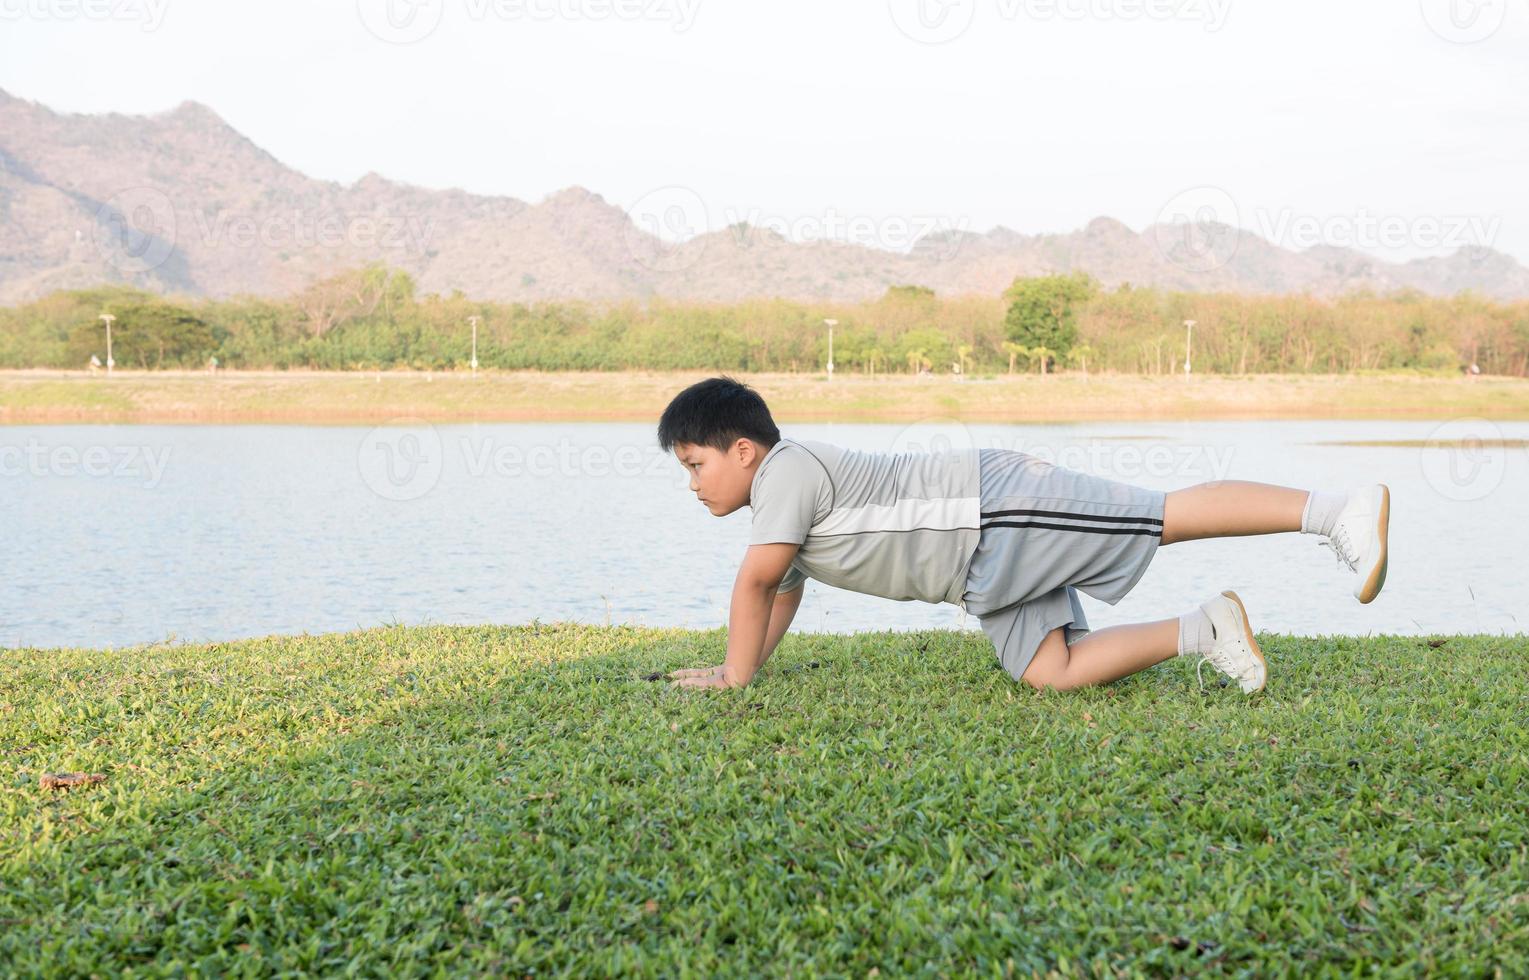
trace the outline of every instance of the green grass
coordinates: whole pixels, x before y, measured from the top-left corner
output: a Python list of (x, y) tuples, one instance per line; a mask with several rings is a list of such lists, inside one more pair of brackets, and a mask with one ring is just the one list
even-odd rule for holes
[[(7, 651), (0, 690), (0, 974), (612, 974), (983, 974), (1466, 974), (1517, 973), (1529, 958), (1529, 822), (1525, 821), (1529, 639), (1455, 636), (1435, 649), (1421, 639), (1262, 636), (1272, 675), (1265, 694), (1249, 699), (1176, 661), (1103, 690), (1037, 695), (1008, 678), (981, 633), (790, 635), (752, 686), (736, 691), (677, 690), (644, 674), (720, 661), (724, 633), (539, 624), (516, 628), (393, 627), (356, 633), (108, 651)], [(67, 791), (41, 789), (43, 772), (101, 772), (105, 782)]]

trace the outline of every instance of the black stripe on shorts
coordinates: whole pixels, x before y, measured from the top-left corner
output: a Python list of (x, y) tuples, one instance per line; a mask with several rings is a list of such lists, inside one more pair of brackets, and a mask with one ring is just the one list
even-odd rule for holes
[(1013, 509), (981, 513), (982, 518), (1013, 516), (1034, 516), (1091, 521), (1107, 523), (1129, 523), (1162, 526), (1163, 520), (1148, 518), (1136, 518), (1092, 515), (1040, 509)]
[(994, 528), (1036, 528), (1077, 531), (1096, 534), (1126, 534), (1160, 536), (1162, 532), (1157, 528), (1097, 527), (1030, 521), (1023, 522), (995, 522), (981, 525), (982, 530)]

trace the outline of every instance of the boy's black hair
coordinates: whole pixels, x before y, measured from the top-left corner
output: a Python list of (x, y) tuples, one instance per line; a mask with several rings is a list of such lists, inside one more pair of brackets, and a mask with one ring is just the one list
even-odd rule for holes
[(690, 385), (674, 398), (663, 413), (658, 428), (658, 441), (662, 450), (669, 452), (679, 443), (708, 446), (725, 453), (740, 437), (751, 439), (768, 450), (780, 440), (780, 433), (763, 398), (748, 385), (726, 376), (718, 376)]

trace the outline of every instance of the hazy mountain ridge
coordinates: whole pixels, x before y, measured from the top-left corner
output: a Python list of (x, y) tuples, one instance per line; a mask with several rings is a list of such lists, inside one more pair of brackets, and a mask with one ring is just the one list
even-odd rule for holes
[(769, 228), (738, 225), (668, 246), (596, 193), (573, 186), (532, 204), (513, 198), (413, 187), (370, 173), (349, 186), (310, 178), (286, 166), (197, 102), (149, 116), (62, 114), (0, 92), (0, 302), (17, 303), (56, 290), (125, 281), (154, 291), (221, 297), (237, 294), (285, 295), (338, 270), (378, 260), (412, 273), (422, 290), (498, 300), (667, 298), (726, 301), (757, 297), (853, 301), (875, 297), (891, 285), (917, 283), (944, 294), (1000, 292), (1016, 276), (1083, 269), (1112, 286), (1124, 282), (1183, 290), (1332, 295), (1359, 289), (1386, 291), (1405, 288), (1445, 295), (1468, 289), (1500, 299), (1529, 298), (1529, 270), (1509, 256), (1486, 247), (1465, 247), (1448, 256), (1393, 264), (1351, 249), (1321, 246), (1297, 253), (1228, 225), (1156, 225), (1139, 232), (1103, 216), (1072, 233), (1027, 235), (999, 226), (984, 233), (945, 231), (928, 234), (905, 253), (850, 244), (789, 241)]

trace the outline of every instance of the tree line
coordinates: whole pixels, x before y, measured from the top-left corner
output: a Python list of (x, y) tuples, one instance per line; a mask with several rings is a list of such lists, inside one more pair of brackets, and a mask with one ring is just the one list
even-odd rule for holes
[(135, 368), (223, 368), (365, 370), (403, 368), (465, 371), (473, 358), (471, 318), (478, 317), (477, 356), (482, 368), (509, 370), (698, 370), (819, 372), (828, 360), (831, 318), (835, 372), (919, 374), (1097, 371), (1151, 374), (1180, 373), (1187, 352), (1196, 373), (1345, 373), (1367, 371), (1480, 372), (1516, 376), (1529, 374), (1529, 302), (1496, 302), (1467, 293), (1444, 299), (1411, 292), (1350, 294), (1339, 298), (1182, 293), (1128, 285), (1107, 290), (1085, 275), (1020, 278), (1000, 296), (940, 296), (918, 285), (892, 287), (879, 299), (856, 304), (758, 300), (722, 304), (672, 301), (496, 303), (471, 300), (459, 293), (420, 295), (408, 274), (378, 265), (338, 274), (290, 297), (187, 300), (116, 287), (61, 291), (24, 305), (0, 309), (0, 367), (82, 368), (106, 357), (103, 313), (111, 314), (115, 364)]

